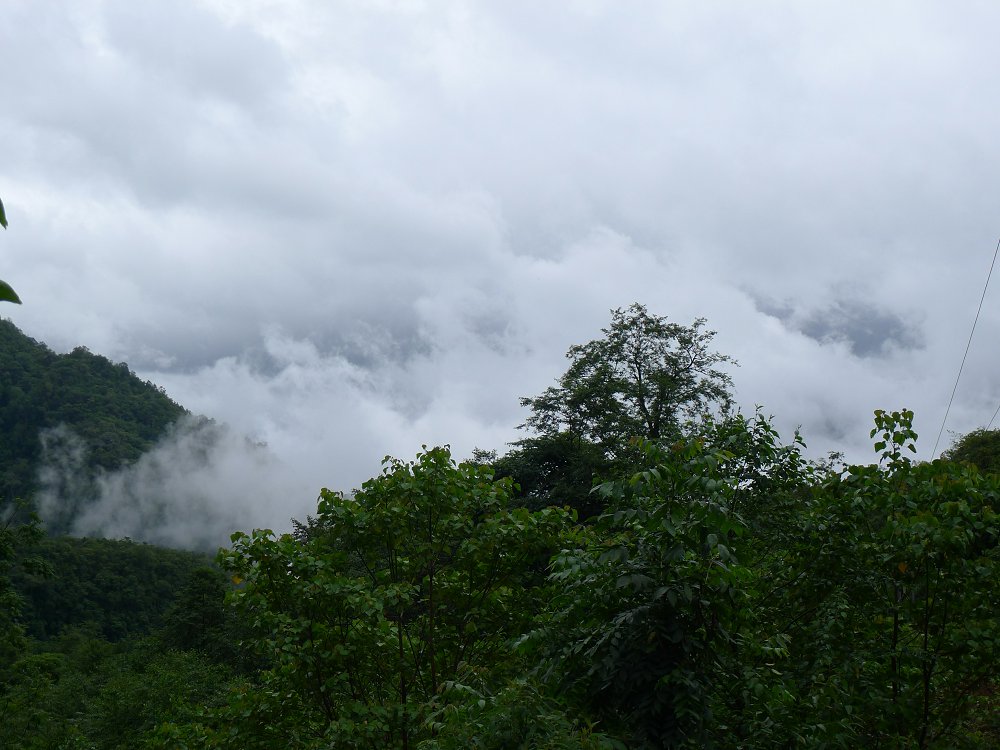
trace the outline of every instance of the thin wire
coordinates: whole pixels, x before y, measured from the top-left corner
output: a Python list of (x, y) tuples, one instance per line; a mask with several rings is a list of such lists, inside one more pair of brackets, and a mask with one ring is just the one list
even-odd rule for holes
[(1000, 405), (998, 405), (997, 409), (994, 413), (985, 430), (989, 430), (999, 413), (1000, 415)]
[(957, 389), (959, 382), (971, 344), (975, 329), (979, 319), (992, 273), (995, 265), (998, 253), (1000, 253), (1000, 239), (998, 241), (985, 285), (969, 338), (948, 404), (932, 453), (931, 460), (936, 456), (939, 442), (944, 430)]

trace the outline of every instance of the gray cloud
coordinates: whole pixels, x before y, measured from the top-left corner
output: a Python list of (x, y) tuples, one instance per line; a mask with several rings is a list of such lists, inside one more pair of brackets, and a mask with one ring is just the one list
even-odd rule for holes
[(764, 300), (756, 300), (757, 308), (762, 312), (777, 318), (787, 326), (823, 344), (844, 343), (853, 355), (865, 358), (886, 356), (897, 350), (910, 350), (924, 348), (924, 339), (922, 330), (916, 321), (904, 315), (883, 309), (863, 299), (838, 298), (823, 308), (798, 311), (788, 302), (780, 303)]
[(919, 331), (903, 317), (888, 311), (882, 311), (870, 304), (839, 301), (830, 308), (812, 313), (802, 324), (801, 332), (820, 341), (835, 340), (845, 340), (854, 354), (861, 357), (883, 356), (891, 347), (910, 349), (922, 347), (922, 338)]
[[(423, 442), (496, 448), (517, 437), (518, 396), (537, 394), (565, 368), (564, 350), (599, 334), (611, 308), (639, 301), (681, 323), (703, 315), (718, 332), (717, 346), (742, 362), (734, 376), (744, 408), (761, 403), (787, 435), (798, 424), (818, 456), (834, 448), (866, 461), (871, 410), (909, 406), (925, 436), (937, 432), (961, 353), (995, 239), (1000, 114), (993, 71), (1000, 55), (988, 33), (1000, 20), (1000, 10), (984, 3), (956, 13), (930, 2), (851, 8), (842, 3), (666, 5), (622, 12), (619, 4), (590, 0), (551, 10), (543, 4), (230, 2), (211, 0), (144, 3), (76, 0), (62, 6), (14, 2), (0, 31), (0, 65), (20, 73), (8, 82), (0, 132), (6, 147), (0, 189), (12, 225), (3, 237), (4, 269), (26, 304), (8, 313), (27, 333), (61, 350), (81, 345), (132, 364), (187, 406), (267, 442), (276, 459), (311, 486), (348, 487), (374, 473), (383, 454), (411, 455)], [(993, 350), (974, 346), (948, 428), (964, 431), (988, 420), (1000, 396)], [(1000, 323), (993, 298), (984, 310), (976, 342), (995, 339)], [(789, 300), (787, 312), (756, 304), (760, 299)], [(855, 291), (860, 279), (878, 291), (870, 297)]]

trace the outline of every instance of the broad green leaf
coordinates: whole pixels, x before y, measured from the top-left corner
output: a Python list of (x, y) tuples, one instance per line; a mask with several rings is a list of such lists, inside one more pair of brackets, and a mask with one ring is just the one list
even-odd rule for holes
[(15, 291), (4, 281), (0, 280), (0, 301), (6, 301), (18, 304), (22, 303)]

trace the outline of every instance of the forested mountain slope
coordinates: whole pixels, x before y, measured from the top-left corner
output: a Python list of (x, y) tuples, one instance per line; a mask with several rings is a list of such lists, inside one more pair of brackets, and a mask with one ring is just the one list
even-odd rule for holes
[(87, 447), (85, 466), (91, 470), (102, 469), (113, 470), (136, 459), (153, 445), (170, 424), (187, 412), (153, 383), (140, 380), (125, 363), (115, 363), (80, 346), (68, 354), (56, 354), (43, 344), (28, 337), (8, 320), (0, 320), (0, 498), (8, 501), (16, 497), (31, 498), (38, 486), (38, 472), (42, 454), (41, 435), (63, 424), (83, 440)]
[(168, 549), (132, 541), (65, 537), (50, 537), (43, 540), (33, 549), (33, 553), (47, 562), (51, 570), (51, 575), (36, 574), (19, 567), (12, 571), (12, 584), (23, 600), (22, 620), (28, 635), (43, 641), (57, 636), (67, 627), (88, 624), (104, 639), (115, 642), (125, 638), (143, 635), (162, 624), (163, 615), (194, 570), (211, 564), (210, 556), (192, 552)]

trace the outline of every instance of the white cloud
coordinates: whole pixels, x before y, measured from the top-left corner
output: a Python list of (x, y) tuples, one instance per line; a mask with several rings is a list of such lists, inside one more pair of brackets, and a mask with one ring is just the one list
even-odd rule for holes
[[(0, 65), (11, 71), (0, 128), (6, 148), (0, 188), (12, 225), (3, 238), (4, 272), (26, 303), (6, 312), (29, 334), (63, 350), (81, 344), (132, 364), (187, 406), (266, 439), (276, 457), (310, 485), (353, 486), (375, 471), (384, 452), (410, 456), (423, 442), (500, 448), (523, 418), (516, 397), (537, 393), (563, 370), (566, 347), (595, 337), (612, 308), (639, 301), (681, 323), (703, 315), (718, 332), (717, 346), (743, 363), (735, 375), (740, 403), (774, 413), (786, 434), (799, 423), (816, 452), (839, 447), (866, 461), (870, 411), (879, 407), (912, 406), (925, 440), (937, 432), (995, 241), (1000, 118), (992, 72), (1000, 55), (990, 35), (1000, 11), (985, 3), (947, 12), (931, 2), (848, 7), (841, 3), (671, 3), (628, 10), (612, 3), (470, 5), (466, 3), (156, 2), (78, 1), (63, 7), (11, 2), (0, 35)], [(923, 349), (896, 348), (880, 357), (859, 357), (833, 335), (822, 344), (759, 310), (754, 300), (784, 305), (798, 322), (849, 303), (910, 327)], [(1000, 397), (992, 341), (1000, 321), (990, 296), (949, 426), (963, 431), (986, 422)]]

